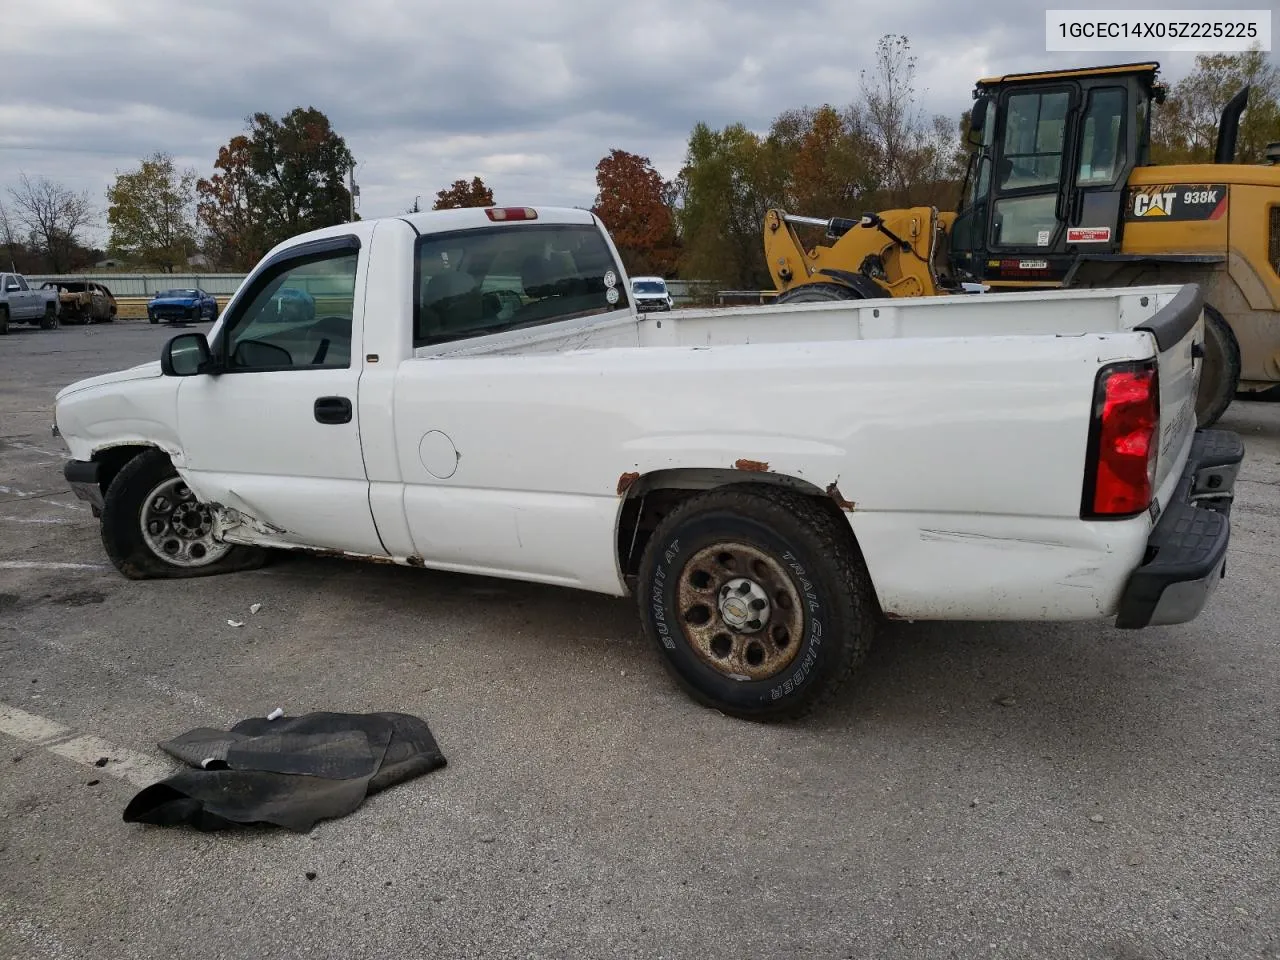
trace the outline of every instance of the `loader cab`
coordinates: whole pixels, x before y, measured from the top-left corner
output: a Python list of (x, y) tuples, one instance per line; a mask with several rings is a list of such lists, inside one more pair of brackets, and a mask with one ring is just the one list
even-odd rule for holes
[(1050, 287), (1060, 285), (1078, 254), (1116, 253), (1120, 245), (1121, 210), (1127, 181), (1135, 166), (1148, 162), (1151, 102), (1163, 100), (1163, 88), (1156, 83), (1157, 62), (1098, 68), (1015, 75), (978, 81), (968, 140), (972, 150), (960, 205), (950, 236), (950, 265), (958, 279), (1004, 287)]

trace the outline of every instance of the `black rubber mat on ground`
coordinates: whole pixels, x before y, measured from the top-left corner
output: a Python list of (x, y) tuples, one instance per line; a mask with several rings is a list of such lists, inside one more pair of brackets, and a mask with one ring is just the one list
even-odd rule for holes
[(268, 824), (307, 833), (317, 821), (345, 816), (359, 807), (365, 797), (447, 765), (426, 721), (401, 713), (354, 714), (315, 712), (298, 717), (269, 720), (259, 717), (241, 721), (227, 731), (201, 727), (158, 745), (161, 749), (192, 767), (146, 788), (133, 797), (124, 811), (124, 821), (160, 825), (188, 825), (203, 831), (221, 830), (239, 824)]

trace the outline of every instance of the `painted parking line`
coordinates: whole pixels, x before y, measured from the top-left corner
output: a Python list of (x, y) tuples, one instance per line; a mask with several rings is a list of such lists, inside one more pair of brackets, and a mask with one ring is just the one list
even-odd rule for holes
[(65, 525), (74, 523), (73, 519), (58, 517), (59, 518), (47, 517), (16, 517), (0, 516), (0, 521), (11, 523), (28, 524)]
[(89, 570), (104, 570), (109, 568), (106, 564), (40, 561), (0, 560), (0, 569), (68, 570), (74, 569)]
[(59, 452), (49, 450), (19, 441), (5, 440), (4, 445), (12, 448), (29, 452), (34, 452), (57, 458), (63, 458), (56, 462), (63, 462), (67, 456), (67, 452)]
[(47, 498), (51, 495), (56, 495), (59, 491), (25, 491), (10, 486), (0, 485), (0, 493), (11, 497), (16, 501), (33, 501), (78, 511), (88, 510), (87, 506), (77, 503), (67, 503)]
[[(174, 764), (117, 745), (100, 737), (79, 734), (63, 724), (0, 702), (0, 733), (40, 748), (93, 770), (127, 782), (139, 788), (148, 786), (166, 778), (173, 772)], [(104, 757), (107, 762), (99, 766)]]

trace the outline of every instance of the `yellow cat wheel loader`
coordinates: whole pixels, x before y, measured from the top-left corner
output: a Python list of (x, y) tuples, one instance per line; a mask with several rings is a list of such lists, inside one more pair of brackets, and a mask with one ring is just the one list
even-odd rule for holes
[[(958, 213), (926, 206), (884, 211), (857, 218), (818, 218), (768, 210), (764, 224), (764, 248), (780, 303), (956, 294), (983, 288), (992, 291), (1196, 282), (1204, 290), (1206, 332), (1197, 417), (1202, 427), (1217, 421), (1237, 393), (1271, 389), (1280, 384), (1280, 142), (1268, 145), (1265, 165), (1235, 164), (1235, 143), (1250, 88), (1243, 88), (1222, 110), (1214, 163), (1158, 166), (1149, 162), (1152, 105), (1163, 101), (1165, 88), (1158, 80), (1158, 62), (1004, 76), (979, 81), (974, 89), (969, 162)], [(799, 232), (814, 227), (826, 232), (819, 243), (805, 246)]]

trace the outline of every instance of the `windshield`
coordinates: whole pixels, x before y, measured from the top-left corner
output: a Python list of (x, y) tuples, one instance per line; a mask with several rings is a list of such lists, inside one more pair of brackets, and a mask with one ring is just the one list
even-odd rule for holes
[(197, 291), (193, 289), (172, 289), (158, 293), (156, 297), (167, 298), (194, 298), (199, 295)]
[(664, 284), (660, 282), (650, 281), (635, 281), (632, 286), (633, 292), (637, 294), (657, 294), (662, 295), (666, 293), (666, 289)]

